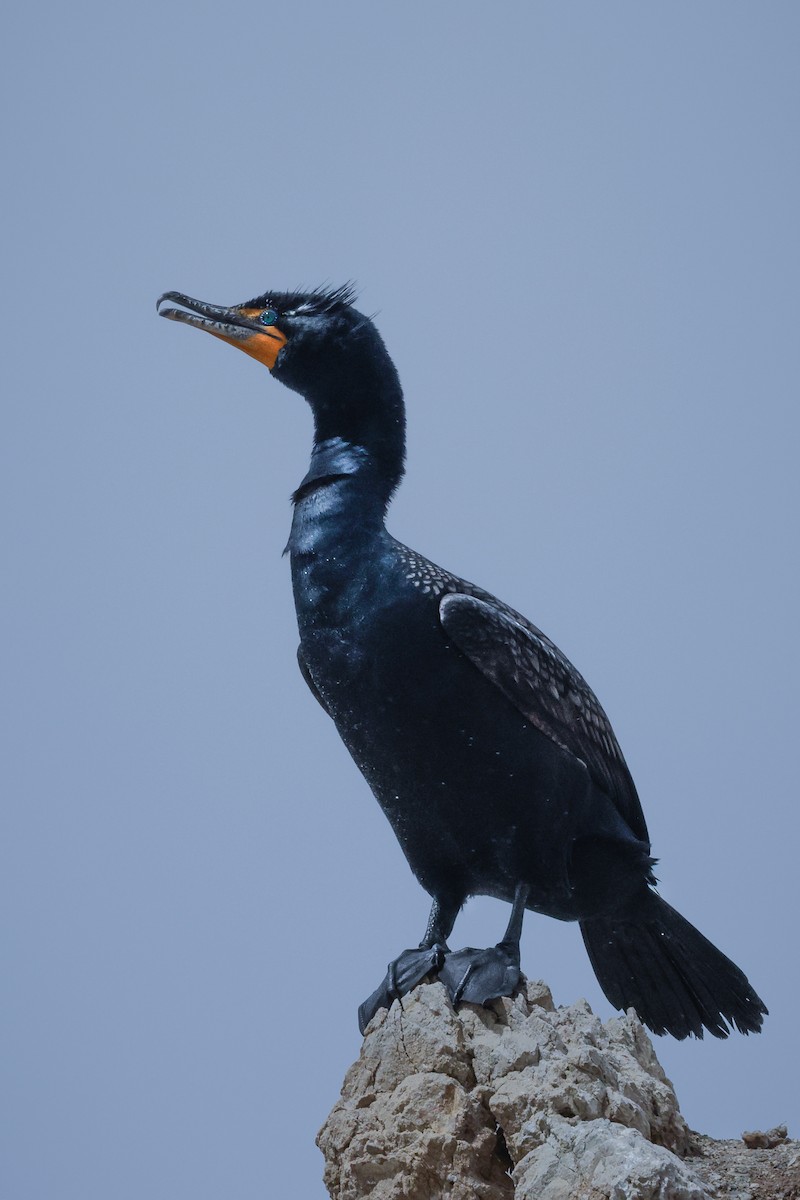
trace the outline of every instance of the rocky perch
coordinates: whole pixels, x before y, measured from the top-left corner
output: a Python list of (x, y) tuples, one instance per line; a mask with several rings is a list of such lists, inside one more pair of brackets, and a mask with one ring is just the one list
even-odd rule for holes
[(486, 1008), (464, 1004), (455, 1012), (441, 983), (424, 984), (389, 1011), (381, 1010), (369, 1026), (359, 1058), (346, 1074), (341, 1096), (317, 1138), (325, 1159), (325, 1182), (333, 1200), (440, 1200), (711, 1200), (800, 1200), (800, 1144), (784, 1140), (774, 1149), (748, 1149), (744, 1143), (715, 1142), (689, 1133), (674, 1092), (657, 1059), (651, 1041), (633, 1012), (602, 1023), (584, 1002), (556, 1009), (546, 984), (530, 982), (512, 999), (497, 1000)]

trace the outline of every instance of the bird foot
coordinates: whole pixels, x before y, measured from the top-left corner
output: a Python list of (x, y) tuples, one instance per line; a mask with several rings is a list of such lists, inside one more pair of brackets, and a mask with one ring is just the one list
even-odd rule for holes
[(483, 950), (468, 948), (448, 954), (439, 972), (439, 979), (445, 986), (454, 1005), (464, 1001), (482, 1005), (493, 999), (503, 996), (512, 996), (518, 987), (521, 979), (519, 945), (501, 942), (494, 947)]
[(444, 944), (438, 943), (433, 946), (406, 950), (388, 966), (386, 975), (380, 985), (358, 1009), (358, 1019), (360, 1032), (363, 1036), (369, 1023), (379, 1008), (390, 1008), (393, 1001), (398, 1000), (409, 992), (428, 975), (437, 973), (445, 959), (448, 949)]

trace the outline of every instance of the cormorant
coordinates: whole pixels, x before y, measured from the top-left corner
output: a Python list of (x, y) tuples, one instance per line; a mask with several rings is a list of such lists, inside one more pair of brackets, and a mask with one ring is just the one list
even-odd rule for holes
[[(579, 922), (589, 957), (604, 993), (617, 1008), (633, 1008), (654, 1033), (727, 1036), (731, 1025), (745, 1033), (758, 1031), (767, 1010), (741, 970), (657, 894), (647, 829), (634, 784), (608, 718), (587, 683), (557, 647), (531, 622), (492, 595), (439, 567), (392, 537), (385, 527), (385, 512), (405, 469), (405, 408), (397, 371), (373, 322), (355, 309), (353, 289), (349, 286), (305, 292), (270, 292), (232, 308), (206, 304), (172, 291), (157, 302), (162, 316), (206, 330), (262, 362), (281, 383), (304, 396), (312, 409), (315, 432), (310, 467), (295, 494), (289, 549), (300, 640), (298, 664), (309, 687), (329, 716), (388, 818), (416, 878), (433, 899), (430, 917), (420, 946), (403, 951), (389, 966), (383, 982), (358, 1010), (361, 1032), (380, 1007), (389, 1007), (428, 975), (439, 975), (453, 1000), (480, 1003), (512, 993), (520, 981), (520, 934), (525, 909)], [(512, 903), (509, 925), (496, 947), (450, 952), (447, 941), (464, 900), (479, 893)]]

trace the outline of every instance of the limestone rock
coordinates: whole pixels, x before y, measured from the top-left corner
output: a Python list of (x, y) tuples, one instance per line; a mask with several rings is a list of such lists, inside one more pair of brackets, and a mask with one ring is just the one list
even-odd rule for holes
[(786, 1138), (767, 1146), (749, 1148), (743, 1140), (715, 1140), (706, 1136), (693, 1134), (691, 1163), (696, 1171), (706, 1182), (715, 1200), (800, 1200), (800, 1142)]
[(787, 1125), (779, 1125), (767, 1131), (747, 1131), (742, 1134), (742, 1139), (748, 1149), (773, 1149), (788, 1139)]
[(455, 1012), (441, 983), (418, 986), (400, 1005), (379, 1012), (368, 1029), (358, 1061), (348, 1071), (340, 1097), (317, 1138), (326, 1161), (325, 1182), (333, 1200), (437, 1200), (441, 1197), (465, 1200), (703, 1200), (712, 1194), (683, 1157), (691, 1139), (674, 1094), (641, 1024), (633, 1012), (602, 1024), (584, 1001), (557, 1010), (544, 983), (528, 983), (515, 998), (496, 1001), (486, 1008), (464, 1004)]

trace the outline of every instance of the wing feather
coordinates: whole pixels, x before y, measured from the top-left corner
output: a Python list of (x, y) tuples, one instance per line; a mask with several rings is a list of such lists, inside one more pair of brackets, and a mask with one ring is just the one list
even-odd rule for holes
[(582, 676), (550, 640), (527, 620), (486, 593), (475, 595), (451, 592), (441, 597), (439, 613), (444, 633), (489, 680), (511, 701), (527, 720), (560, 747), (584, 763), (596, 785), (609, 795), (637, 838), (648, 841), (647, 830), (635, 786), (610, 723), (597, 698)]

